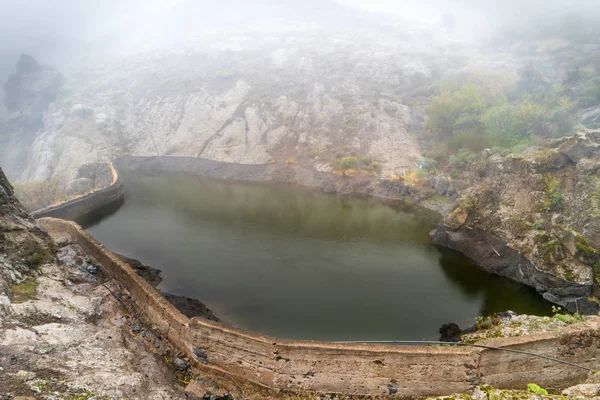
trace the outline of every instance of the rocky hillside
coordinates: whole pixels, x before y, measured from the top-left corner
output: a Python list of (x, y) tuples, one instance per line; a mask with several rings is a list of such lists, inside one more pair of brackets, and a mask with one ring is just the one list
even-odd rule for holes
[[(421, 154), (417, 140), (423, 131), (425, 94), (421, 89), (437, 79), (443, 69), (460, 66), (469, 47), (458, 44), (450, 46), (439, 28), (419, 27), (405, 21), (377, 17), (378, 25), (367, 25), (361, 12), (335, 9), (340, 23), (324, 28), (323, 17), (312, 12), (313, 24), (305, 27), (289, 15), (277, 17), (280, 22), (290, 18), (290, 27), (267, 32), (243, 31), (232, 33), (211, 33), (168, 50), (153, 50), (135, 55), (121, 56), (80, 66), (49, 86), (43, 83), (52, 69), (47, 66), (33, 89), (22, 81), (23, 72), (18, 69), (5, 93), (5, 102), (9, 109), (8, 122), (0, 131), (5, 143), (0, 150), (0, 161), (14, 182), (42, 181), (54, 178), (66, 184), (76, 178), (79, 165), (109, 160), (123, 154), (189, 156), (246, 164), (277, 162), (297, 163), (324, 171), (351, 169), (384, 176), (414, 168)], [(24, 140), (24, 108), (13, 102), (13, 98), (28, 94), (40, 99), (50, 99), (49, 88), (55, 97), (27, 136), (31, 140)]]
[(467, 174), (466, 180), (470, 183), (440, 227), (431, 234), (435, 243), (459, 250), (490, 271), (533, 286), (549, 300), (565, 306), (571, 311), (594, 313), (598, 311), (598, 288), (600, 276), (600, 258), (597, 253), (600, 248), (600, 180), (597, 173), (600, 169), (600, 130), (586, 130), (574, 136), (545, 142), (540, 147), (527, 150), (524, 154), (493, 155), (485, 150)]

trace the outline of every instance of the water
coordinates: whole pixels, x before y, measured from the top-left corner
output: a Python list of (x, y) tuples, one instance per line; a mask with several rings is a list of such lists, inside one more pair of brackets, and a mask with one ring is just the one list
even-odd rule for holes
[(345, 199), (291, 188), (215, 182), (182, 174), (157, 177), (129, 175), (124, 176), (126, 195), (124, 203), (117, 211), (82, 221), (88, 232), (113, 251), (132, 257), (163, 271), (162, 291), (201, 299), (223, 320), (241, 327), (284, 338), (326, 340), (436, 340), (439, 336), (438, 329), (443, 323), (456, 322), (463, 328), (472, 325), (475, 317), (509, 309), (521, 313), (548, 315), (551, 307), (531, 288), (484, 272), (460, 254), (432, 246), (427, 233), (435, 226), (431, 218), (405, 213), (373, 201)]

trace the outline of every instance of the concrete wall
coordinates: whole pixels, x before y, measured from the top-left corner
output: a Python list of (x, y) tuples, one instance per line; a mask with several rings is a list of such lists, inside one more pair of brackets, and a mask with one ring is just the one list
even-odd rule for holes
[(57, 205), (48, 207), (31, 213), (34, 218), (52, 217), (70, 220), (74, 220), (108, 205), (121, 200), (124, 194), (124, 189), (123, 184), (117, 171), (112, 162), (109, 163), (113, 173), (113, 179), (111, 184), (107, 187), (95, 190), (73, 199), (71, 199)]
[[(218, 323), (198, 318), (188, 319), (170, 304), (129, 266), (91, 237), (75, 223), (45, 217), (38, 222), (55, 237), (67, 234), (102, 265), (104, 271), (129, 291), (133, 303), (142, 318), (189, 356), (196, 368), (207, 368), (243, 378), (258, 384), (277, 389), (339, 393), (354, 395), (384, 395), (397, 387), (397, 396), (423, 397), (465, 391), (475, 384), (491, 384), (500, 388), (524, 388), (527, 383), (535, 382), (543, 386), (562, 387), (578, 382), (588, 376), (586, 371), (531, 356), (470, 347), (442, 347), (339, 344), (325, 342), (284, 340), (237, 329)], [(495, 339), (485, 343), (493, 346), (530, 351), (582, 364), (600, 370), (600, 317), (591, 317), (586, 321), (551, 333), (515, 338)]]

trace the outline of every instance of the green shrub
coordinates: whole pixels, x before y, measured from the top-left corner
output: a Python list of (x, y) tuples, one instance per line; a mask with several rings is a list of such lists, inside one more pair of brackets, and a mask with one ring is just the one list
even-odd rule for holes
[(578, 234), (575, 237), (575, 241), (576, 249), (581, 253), (582, 253), (585, 258), (593, 258), (599, 253), (596, 249), (589, 245), (588, 241), (582, 235)]
[(547, 211), (552, 211), (557, 209), (561, 206), (562, 202), (562, 196), (559, 189), (559, 182), (556, 178), (549, 174), (545, 174), (543, 178), (543, 187), (546, 194), (543, 207)]
[(542, 388), (536, 384), (534, 383), (529, 383), (527, 386), (527, 391), (530, 393), (540, 394), (544, 395), (548, 395), (548, 391)]
[(545, 225), (544, 221), (538, 220), (539, 221), (535, 221), (532, 226), (532, 229), (540, 231), (545, 230)]
[(454, 155), (450, 156), (449, 161), (450, 166), (460, 169), (464, 169), (468, 167), (472, 164), (478, 159), (477, 155), (466, 149), (460, 149), (458, 153)]
[(340, 160), (340, 164), (341, 168), (345, 170), (349, 169), (354, 168), (358, 165), (358, 160), (356, 157), (352, 156), (349, 156), (345, 157)]
[(27, 257), (26, 259), (27, 263), (30, 267), (36, 267), (40, 265), (45, 262), (46, 258), (46, 255), (40, 252), (35, 252)]

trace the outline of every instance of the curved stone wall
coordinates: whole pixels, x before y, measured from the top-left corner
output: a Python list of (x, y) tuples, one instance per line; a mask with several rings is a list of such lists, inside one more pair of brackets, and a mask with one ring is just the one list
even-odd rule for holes
[[(543, 386), (563, 387), (582, 381), (587, 375), (587, 371), (532, 356), (471, 347), (443, 347), (342, 344), (324, 342), (283, 340), (242, 330), (200, 318), (187, 318), (169, 303), (128, 265), (94, 239), (75, 223), (52, 218), (43, 218), (38, 222), (55, 237), (67, 234), (99, 263), (107, 274), (120, 283), (128, 293), (141, 318), (186, 354), (196, 368), (218, 371), (271, 388), (296, 391), (312, 391), (360, 395), (376, 395), (393, 394), (399, 396), (421, 397), (462, 392), (477, 384), (490, 384), (500, 388), (524, 389), (528, 383), (535, 382)], [(600, 368), (600, 317), (594, 316), (585, 321), (553, 332), (514, 338), (493, 339), (484, 343), (493, 346), (528, 351), (565, 360), (596, 369)]]
[(124, 193), (124, 188), (118, 172), (112, 162), (108, 162), (113, 174), (112, 183), (108, 186), (100, 189), (94, 190), (81, 196), (66, 201), (57, 205), (52, 206), (33, 212), (32, 215), (35, 219), (46, 217), (52, 217), (70, 220), (74, 220), (115, 202), (122, 200)]

